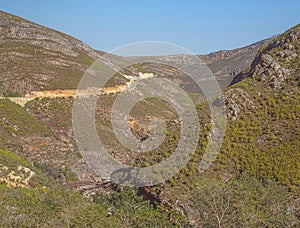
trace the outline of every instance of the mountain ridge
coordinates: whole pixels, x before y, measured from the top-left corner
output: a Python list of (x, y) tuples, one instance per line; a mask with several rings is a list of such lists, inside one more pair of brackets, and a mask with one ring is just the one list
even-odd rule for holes
[[(45, 73), (39, 69), (28, 76), (27, 72), (34, 71), (34, 66), (45, 66), (56, 80), (73, 80), (69, 67), (72, 66), (78, 80), (85, 67), (92, 63), (92, 58), (83, 51), (70, 49), (66, 54), (53, 51), (59, 43), (42, 39), (32, 39), (33, 45), (25, 45), (29, 40), (24, 38), (24, 23), (21, 30), (1, 26), (0, 35), (8, 37), (5, 44), (10, 44), (8, 55), (6, 46), (0, 44), (1, 65), (5, 68), (0, 75), (12, 80), (1, 87), (9, 95), (24, 94), (31, 91), (42, 97), (29, 101), (23, 108), (5, 99), (0, 99), (0, 218), (0, 225), (12, 227), (19, 226), (30, 227), (34, 226), (111, 227), (147, 227), (151, 226), (164, 227), (297, 227), (299, 223), (300, 207), (300, 175), (299, 171), (300, 143), (300, 120), (299, 61), (299, 25), (272, 39), (261, 47), (251, 64), (246, 63), (252, 58), (243, 58), (242, 64), (248, 65), (248, 69), (241, 73), (242, 77), (224, 89), (223, 98), (226, 108), (226, 134), (217, 158), (205, 172), (199, 172), (198, 168), (210, 139), (212, 127), (225, 127), (221, 121), (212, 121), (208, 104), (202, 100), (194, 104), (199, 117), (199, 140), (195, 152), (187, 165), (177, 174), (162, 184), (137, 188), (131, 188), (114, 184), (108, 179), (104, 180), (90, 169), (80, 154), (73, 132), (72, 123), (72, 110), (74, 90), (66, 90), (77, 83), (67, 85), (61, 90), (55, 90), (55, 84), (36, 84), (31, 82)], [(118, 94), (99, 95), (95, 109), (95, 128), (107, 152), (117, 160), (125, 164), (138, 167), (148, 167), (159, 163), (173, 154), (180, 139), (181, 122), (174, 109), (158, 99), (152, 98), (141, 101), (131, 110), (128, 122), (129, 129), (140, 142), (149, 137), (149, 124), (153, 120), (164, 121), (166, 128), (166, 136), (160, 147), (148, 153), (137, 153), (123, 146), (115, 136), (111, 121), (112, 108)], [(225, 68), (230, 64), (249, 54), (233, 50), (216, 53), (207, 58), (207, 65), (216, 61), (215, 72), (226, 75), (237, 67)], [(144, 70), (147, 72), (157, 70), (157, 74), (180, 80), (182, 84), (188, 85), (184, 77), (172, 69), (159, 66), (143, 64), (123, 71), (115, 82), (124, 82), (121, 74), (133, 74)], [(127, 58), (115, 56), (102, 60), (113, 68), (127, 62)], [(47, 60), (59, 60), (61, 65), (52, 66)], [(248, 50), (253, 56), (259, 44)], [(198, 94), (189, 93), (192, 99), (198, 100)], [(9, 22), (3, 22), (0, 12), (0, 26)], [(185, 61), (184, 55), (174, 61)], [(23, 22), (16, 18), (15, 26)], [(12, 33), (15, 38), (11, 38), (5, 33)], [(44, 44), (49, 44), (49, 50), (44, 49)], [(38, 58), (32, 59), (35, 50)], [(98, 50), (98, 55), (106, 54)], [(14, 67), (14, 63), (23, 64)], [(58, 97), (59, 93), (67, 96)]]
[[(7, 96), (23, 96), (33, 91), (63, 89), (76, 89), (79, 82), (84, 73), (93, 62), (98, 59), (113, 70), (117, 70), (124, 62), (127, 63), (128, 58), (113, 55), (100, 51), (94, 50), (87, 45), (73, 37), (52, 29), (37, 24), (28, 20), (0, 11), (0, 36), (1, 66), (0, 94)], [(233, 50), (225, 50), (211, 53), (207, 55), (198, 55), (204, 63), (206, 62), (218, 79), (225, 81), (223, 86), (227, 86), (237, 72), (249, 65), (256, 51), (266, 41), (260, 41), (242, 48), (238, 48)], [(159, 69), (150, 65), (145, 64), (137, 65), (135, 64), (120, 71), (109, 85), (126, 84), (126, 79), (121, 75), (137, 75), (141, 72), (152, 72), (164, 77), (169, 75), (169, 73), (178, 74), (179, 78), (183, 76), (180, 72), (172, 70), (168, 72), (168, 67)]]
[[(1, 82), (0, 89), (2, 94), (7, 93), (24, 95), (29, 92), (36, 90), (59, 89), (75, 89), (84, 73), (88, 68), (96, 59), (100, 59), (107, 65), (113, 68), (117, 68), (109, 60), (98, 53), (82, 42), (72, 37), (51, 29), (41, 26), (19, 17), (0, 11), (0, 38), (1, 64), (2, 66), (0, 72), (1, 76)], [(114, 84), (121, 84), (127, 81), (120, 75), (118, 75)]]
[[(232, 85), (240, 81), (244, 78), (249, 77), (253, 77), (259, 80), (263, 81), (267, 80), (269, 75), (277, 75), (277, 82), (273, 82), (272, 87), (277, 87), (276, 83), (279, 84), (285, 80), (289, 75), (294, 73), (299, 75), (299, 63), (296, 61), (299, 60), (299, 53), (295, 53), (299, 48), (297, 41), (300, 36), (300, 24), (297, 24), (282, 34), (278, 35), (271, 39), (262, 46), (256, 55), (249, 69), (240, 72), (232, 81)], [(288, 68), (294, 67), (296, 72), (290, 71), (280, 65), (287, 65)], [(269, 56), (268, 52), (277, 48), (276, 52)], [(289, 62), (293, 62), (293, 66), (289, 66)], [(273, 80), (275, 79), (273, 76)]]

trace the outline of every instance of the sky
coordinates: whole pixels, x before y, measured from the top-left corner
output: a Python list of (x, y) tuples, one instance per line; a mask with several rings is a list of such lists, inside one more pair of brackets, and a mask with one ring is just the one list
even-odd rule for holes
[(92, 48), (108, 52), (120, 46), (135, 42), (150, 41), (157, 41), (173, 43), (187, 49), (196, 54), (204, 54), (219, 50), (238, 48), (281, 33), (300, 22), (300, 0), (294, 0), (209, 0), (117, 0), (53, 0), (49, 1), (33, 0), (0, 0), (0, 10), (25, 18), (34, 22), (60, 31), (75, 37), (91, 46)]

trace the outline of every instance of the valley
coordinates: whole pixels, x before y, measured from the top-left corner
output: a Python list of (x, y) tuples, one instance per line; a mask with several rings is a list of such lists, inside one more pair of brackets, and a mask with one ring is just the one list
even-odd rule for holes
[[(224, 101), (226, 108), (226, 133), (216, 160), (204, 173), (198, 169), (212, 134), (213, 125), (221, 129), (223, 122), (212, 122), (212, 114), (208, 103), (186, 74), (168, 65), (151, 63), (129, 64), (131, 60), (137, 61), (140, 57), (128, 57), (116, 56), (95, 50), (75, 38), (10, 14), (0, 11), (0, 208), (0, 227), (198, 227), (298, 227), (300, 220), (300, 101), (300, 28), (299, 24), (276, 36), (241, 48), (220, 51), (205, 55), (197, 55), (209, 68), (218, 81), (224, 93), (212, 105), (217, 106)], [(87, 164), (79, 150), (72, 123), (72, 110), (75, 98), (84, 101), (90, 95), (98, 97), (95, 107), (95, 128), (107, 153), (122, 164), (138, 167), (151, 167), (164, 161), (174, 154), (181, 136), (181, 120), (174, 108), (165, 101), (151, 97), (138, 102), (131, 111), (127, 123), (131, 132), (140, 143), (151, 137), (150, 121), (157, 120), (165, 123), (166, 135), (159, 147), (147, 152), (131, 151), (116, 138), (111, 119), (113, 105), (121, 92), (126, 91), (138, 82), (147, 79), (165, 78), (179, 85), (191, 98), (199, 119), (199, 137), (197, 147), (187, 165), (178, 173), (164, 182), (153, 186), (132, 187), (115, 184), (110, 178), (102, 178)], [(117, 71), (104, 88), (90, 87), (84, 90), (76, 90), (83, 75), (96, 60), (100, 62), (98, 66), (103, 75)], [(186, 55), (154, 56), (157, 61), (163, 60), (190, 64)], [(130, 64), (126, 69), (121, 67)], [(77, 91), (81, 97), (76, 96)]]

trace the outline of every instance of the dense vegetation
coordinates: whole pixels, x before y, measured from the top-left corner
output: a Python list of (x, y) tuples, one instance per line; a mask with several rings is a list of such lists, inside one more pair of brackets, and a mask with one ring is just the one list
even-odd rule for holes
[[(88, 227), (164, 227), (193, 225), (199, 227), (295, 227), (299, 224), (300, 166), (300, 139), (299, 42), (285, 43), (290, 31), (262, 46), (250, 69), (246, 69), (244, 79), (224, 90), (224, 97), (228, 117), (226, 133), (218, 158), (204, 174), (198, 171), (199, 165), (208, 142), (212, 126), (209, 108), (206, 102), (195, 102), (200, 121), (200, 127), (198, 147), (188, 165), (165, 183), (156, 186), (136, 189), (113, 185), (101, 190), (88, 199), (64, 186), (67, 182), (79, 180), (75, 171), (81, 174), (77, 164), (81, 159), (72, 133), (72, 106), (73, 98), (55, 99), (46, 98), (33, 100), (23, 108), (7, 100), (0, 100), (0, 226), (21, 227), (47, 226)], [(132, 133), (141, 140), (148, 137), (148, 125), (151, 119), (155, 118), (166, 121), (167, 133), (163, 143), (159, 148), (148, 153), (137, 154), (127, 149), (115, 138), (110, 121), (111, 109), (117, 95), (100, 96), (96, 109), (96, 127), (104, 145), (115, 158), (125, 163), (142, 167), (147, 167), (158, 163), (170, 156), (175, 150), (180, 139), (180, 121), (174, 110), (164, 102), (153, 98), (141, 102), (132, 109), (130, 120)], [(43, 88), (72, 88), (78, 81), (80, 71), (50, 66), (62, 75)], [(289, 70), (289, 77), (280, 81), (278, 88), (270, 86), (271, 77), (264, 80), (253, 75), (258, 64), (268, 77), (278, 76), (273, 68), (279, 69), (283, 67)], [(8, 46), (0, 45), (0, 50), (8, 47), (15, 51), (20, 50), (25, 54), (32, 55), (34, 51), (42, 62), (50, 57), (43, 53), (43, 48), (12, 42)], [(76, 48), (76, 59), (60, 54), (62, 59), (88, 66), (92, 63), (92, 58)], [(297, 54), (296, 58), (282, 57), (287, 46)], [(13, 96), (18, 95), (1, 84), (3, 95)], [(264, 53), (273, 59), (271, 64), (263, 64), (261, 58)], [(31, 60), (20, 62), (20, 70), (25, 71)], [(16, 57), (15, 61), (7, 64), (7, 70), (20, 60)], [(77, 79), (72, 82), (71, 75)], [(35, 74), (33, 67), (29, 69)], [(86, 178), (90, 173), (84, 173)]]
[(192, 192), (192, 203), (193, 201), (198, 226), (211, 227), (292, 227), (297, 225), (297, 216), (293, 211), (290, 201), (291, 193), (289, 193), (286, 187), (280, 186), (269, 180), (260, 181), (255, 178), (244, 175), (237, 179), (227, 180), (202, 178), (197, 181), (195, 189)]
[[(300, 155), (299, 147), (300, 129), (299, 117), (300, 119), (300, 108), (299, 104), (300, 96), (299, 90), (291, 91), (280, 91), (273, 93), (261, 87), (252, 79), (248, 79), (235, 86), (243, 89), (247, 91), (248, 98), (253, 102), (252, 107), (242, 112), (238, 120), (229, 122), (226, 135), (221, 152), (220, 160), (231, 159), (234, 163), (234, 168), (236, 173), (245, 172), (255, 176), (261, 179), (272, 179), (286, 185), (295, 185), (299, 186), (300, 182), (299, 170), (300, 168), (298, 159)], [(249, 90), (250, 86), (256, 85), (258, 89)]]
[[(0, 184), (0, 189), (1, 193), (0, 198), (0, 226), (22, 226), (26, 227), (47, 226), (51, 227), (55, 226), (88, 227), (131, 227), (135, 226), (139, 227), (160, 226), (158, 227), (181, 225), (187, 224), (185, 219), (176, 212), (163, 207), (162, 205), (156, 205), (156, 209), (148, 201), (144, 201), (141, 196), (138, 196), (136, 190), (132, 189), (126, 189), (120, 192), (114, 191), (110, 195), (106, 196), (100, 194), (94, 197), (93, 201), (84, 198), (79, 194), (64, 187), (58, 184), (39, 169), (33, 167), (25, 160), (9, 152), (0, 150), (0, 163), (1, 167), (0, 178), (6, 176), (2, 170), (17, 173), (18, 167), (23, 166), (30, 169), (35, 173), (34, 177), (30, 180), (30, 186), (26, 188), (17, 187), (13, 188), (9, 188), (6, 184)], [(21, 182), (21, 179), (16, 182)]]

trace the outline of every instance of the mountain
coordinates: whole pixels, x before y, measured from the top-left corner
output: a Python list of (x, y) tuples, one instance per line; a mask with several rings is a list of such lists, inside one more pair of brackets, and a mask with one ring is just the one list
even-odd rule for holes
[[(123, 63), (127, 63), (128, 58), (109, 55), (101, 51), (96, 51), (77, 39), (62, 33), (39, 25), (19, 17), (0, 11), (0, 37), (1, 69), (0, 94), (7, 96), (23, 96), (33, 91), (64, 89), (76, 89), (79, 82), (84, 73), (95, 60), (101, 59), (102, 63), (115, 70)], [(222, 51), (199, 56), (208, 65), (212, 71), (225, 87), (229, 84), (235, 74), (249, 65), (259, 47), (266, 42), (262, 41), (243, 48), (236, 49), (231, 51)], [(181, 81), (186, 81), (183, 74), (175, 70), (170, 70), (168, 66), (162, 66), (147, 64), (140, 64), (143, 66), (134, 65), (122, 70), (110, 83), (110, 85), (125, 84), (127, 80), (121, 74), (137, 76), (139, 72), (152, 72), (158, 76), (178, 76)], [(180, 55), (178, 59), (180, 62)]]
[[(218, 81), (221, 87), (221, 88), (225, 89), (231, 82), (236, 75), (243, 70), (250, 67), (251, 62), (253, 61), (256, 54), (260, 47), (264, 45), (268, 40), (263, 40), (250, 45), (232, 50), (224, 50), (215, 52), (205, 55), (197, 55), (202, 63), (207, 65)], [(190, 92), (199, 92), (198, 86), (182, 71), (171, 66), (167, 64), (169, 62), (178, 65), (187, 66), (187, 67), (191, 66), (189, 55), (172, 55), (166, 56), (150, 57), (155, 59), (157, 63), (147, 62), (147, 57), (126, 57), (129, 61), (133, 59), (137, 61), (146, 61), (140, 64), (140, 66), (147, 71), (151, 72), (158, 76), (167, 78), (181, 85), (181, 87)]]
[[(40, 90), (69, 89), (76, 89), (79, 82), (87, 68), (97, 59), (101, 59), (106, 64), (114, 69), (116, 67), (106, 58), (101, 58), (102, 54), (95, 51), (81, 41), (57, 31), (41, 26), (26, 20), (1, 11), (0, 12), (0, 35), (1, 71), (0, 69), (1, 80), (0, 93), (9, 95), (22, 96), (30, 92)], [(113, 84), (123, 84), (127, 81), (121, 75), (117, 75)]]
[(258, 50), (269, 40), (263, 40), (250, 45), (245, 47), (239, 48), (232, 50), (225, 50), (211, 53), (207, 55), (200, 55), (199, 57), (206, 63), (218, 80), (220, 80), (222, 84), (228, 85), (237, 74), (246, 68), (250, 66), (256, 55)]
[[(269, 170), (258, 171), (258, 166), (256, 175), (261, 176), (266, 175), (273, 178), (282, 183), (299, 186), (299, 169), (296, 158), (300, 156), (299, 134), (300, 125), (298, 120), (300, 116), (299, 107), (300, 93), (299, 88), (300, 66), (299, 62), (300, 48), (299, 44), (300, 34), (300, 25), (297, 25), (284, 33), (272, 39), (261, 48), (251, 65), (251, 68), (247, 72), (242, 72), (235, 78), (232, 86), (225, 90), (225, 101), (227, 105), (228, 118), (235, 122), (246, 122), (244, 126), (249, 132), (255, 122), (261, 128), (258, 139), (253, 138), (248, 140), (255, 142), (256, 147), (249, 148), (244, 151), (246, 155), (256, 150), (265, 153), (266, 158), (262, 158), (253, 163), (257, 165), (260, 162), (265, 163)], [(243, 150), (241, 147), (238, 153), (241, 155)], [(279, 158), (282, 159), (280, 164), (277, 163)], [(241, 143), (241, 139), (236, 140)], [(242, 134), (240, 131), (239, 138)], [(252, 134), (248, 132), (248, 136)], [(233, 137), (229, 140), (233, 141)]]
[[(93, 50), (76, 39), (1, 11), (0, 15), (1, 53), (1, 93), (9, 97), (24, 95), (37, 90), (52, 90), (53, 96), (38, 98), (28, 101), (23, 108), (7, 99), (0, 99), (0, 226), (31, 226), (113, 227), (257, 227), (297, 227), (299, 223), (300, 207), (300, 175), (299, 171), (300, 143), (300, 115), (299, 64), (300, 44), (299, 25), (269, 40), (231, 51), (222, 51), (199, 57), (217, 74), (219, 80), (235, 77), (230, 86), (224, 83), (223, 99), (226, 106), (227, 123), (225, 137), (216, 161), (204, 172), (199, 172), (199, 165), (211, 136), (212, 125), (222, 126), (222, 122), (213, 123), (207, 102), (195, 102), (200, 123), (199, 142), (191, 160), (178, 174), (159, 185), (134, 188), (114, 184), (108, 179), (102, 179), (90, 169), (78, 151), (72, 128), (72, 107), (74, 99), (71, 95), (55, 97), (55, 89), (75, 89), (82, 74), (96, 58), (101, 58), (104, 64), (116, 69), (124, 63), (128, 63), (131, 58), (116, 56), (103, 57), (105, 53)], [(99, 95), (95, 110), (96, 129), (107, 151), (116, 159), (124, 163), (141, 167), (147, 167), (161, 162), (174, 152), (180, 139), (181, 124), (178, 115), (167, 103), (153, 97), (140, 102), (131, 111), (128, 124), (133, 135), (141, 142), (149, 136), (148, 124), (154, 119), (166, 122), (166, 136), (160, 147), (148, 153), (136, 153), (123, 146), (115, 136), (110, 119), (113, 105), (118, 95), (117, 93)], [(192, 87), (181, 72), (166, 66), (145, 63), (122, 70), (114, 79), (113, 84), (126, 83), (124, 75), (136, 75), (140, 72), (152, 72), (159, 76), (177, 80), (188, 90)], [(186, 55), (155, 57), (185, 62)], [(218, 98), (212, 105), (218, 105)]]
[[(209, 108), (204, 104), (196, 105), (201, 121), (200, 140), (194, 156), (188, 165), (177, 175), (172, 178), (163, 186), (159, 189), (163, 192), (159, 196), (162, 201), (170, 202), (173, 207), (185, 214), (193, 225), (199, 227), (213, 227), (221, 224), (225, 227), (238, 227), (242, 226), (253, 227), (295, 227), (299, 224), (300, 192), (300, 169), (299, 165), (300, 149), (300, 105), (299, 74), (300, 66), (299, 62), (300, 48), (300, 26), (298, 25), (267, 41), (260, 48), (249, 67), (237, 74), (230, 86), (224, 90), (223, 99), (226, 105), (227, 113), (227, 119), (226, 134), (218, 158), (210, 168), (204, 173), (198, 173), (198, 167), (210, 137), (209, 130), (211, 126)], [(152, 155), (140, 155), (138, 163), (152, 165), (169, 156), (176, 147), (180, 133), (175, 133), (162, 149)], [(185, 56), (175, 56), (175, 61), (182, 61), (186, 60)], [(281, 208), (277, 212), (273, 208)], [(154, 188), (153, 195), (158, 190)]]

